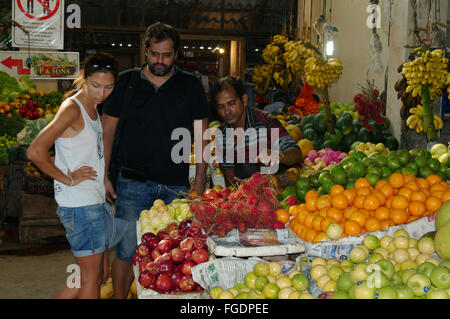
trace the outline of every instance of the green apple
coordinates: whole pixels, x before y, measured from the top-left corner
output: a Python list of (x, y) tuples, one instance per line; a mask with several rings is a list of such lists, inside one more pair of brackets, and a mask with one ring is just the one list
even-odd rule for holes
[(418, 248), (421, 253), (425, 253), (430, 255), (434, 253), (435, 249), (434, 248), (434, 242), (432, 238), (428, 237), (423, 237), (419, 240), (418, 244)]
[(343, 291), (336, 291), (331, 297), (330, 299), (349, 299), (349, 296)]
[(407, 260), (402, 263), (401, 262), (400, 268), (403, 272), (403, 270), (412, 269), (417, 269), (418, 266), (417, 265), (415, 262), (416, 261), (409, 260)]
[(420, 253), (420, 251), (416, 248), (409, 247), (407, 250), (411, 260), (415, 261), (417, 257)]
[(377, 236), (373, 235), (369, 235), (364, 238), (363, 243), (365, 247), (371, 250), (374, 250), (380, 246), (380, 241)]
[(366, 280), (369, 275), (366, 270), (366, 269), (368, 266), (367, 264), (363, 263), (359, 264), (357, 264), (354, 268), (349, 274), (351, 279), (355, 284), (361, 281)]
[(296, 270), (294, 270), (290, 272), (288, 276), (288, 277), (292, 279), (296, 274), (301, 274), (301, 272)]
[(266, 299), (277, 299), (280, 289), (276, 284), (272, 283), (268, 283), (264, 288), (262, 292)]
[(399, 285), (395, 286), (395, 288), (397, 291), (398, 299), (413, 299), (415, 296), (414, 291), (409, 287), (405, 285)]
[(303, 292), (305, 293), (300, 293), (299, 297), (297, 298), (300, 299), (315, 299), (314, 296), (313, 296), (308, 292)]
[[(379, 270), (376, 270), (371, 273), (368, 277), (366, 281), (368, 286), (371, 288), (380, 288), (391, 285), (390, 284), (390, 280), (384, 273)], [(377, 265), (373, 265), (371, 266), (375, 266)]]
[(240, 292), (242, 289), (246, 288), (246, 285), (243, 283), (239, 283), (237, 284), (232, 288), (234, 288), (238, 291)]
[(350, 290), (349, 289), (354, 285), (354, 283), (349, 275), (351, 274), (346, 272), (342, 274), (337, 281), (337, 287), (338, 291), (342, 291), (346, 293)]
[(239, 292), (237, 296), (236, 295), (235, 299), (249, 299), (249, 293), (247, 292)]
[(346, 266), (350, 266), (353, 267), (353, 265), (354, 265), (352, 261), (348, 259), (345, 259), (341, 261), (340, 266), (342, 267)]
[(400, 248), (407, 249), (409, 246), (409, 241), (407, 237), (403, 236), (399, 236), (395, 237), (394, 235), (393, 243), (394, 241), (394, 245), (397, 249)]
[(407, 284), (407, 280), (408, 280), (410, 276), (416, 273), (417, 273), (417, 271), (413, 269), (409, 269), (401, 272), (402, 283), (405, 285)]
[(429, 262), (435, 264), (437, 266), (441, 265), (440, 264), (440, 262), (437, 258), (431, 257), (427, 259), (426, 262)]
[(300, 291), (296, 290), (295, 290), (289, 295), (288, 299), (299, 299), (299, 297), (301, 293)]
[(397, 237), (402, 236), (408, 238), (409, 238), (409, 233), (405, 230), (403, 229), (399, 229), (395, 231), (393, 235), (394, 239)]
[(213, 287), (209, 292), (211, 296), (212, 299), (218, 299), (220, 294), (223, 290), (223, 288), (219, 286), (215, 286), (217, 287)]
[(428, 290), (427, 297), (427, 299), (449, 299), (449, 296), (446, 290), (439, 288), (431, 288), (429, 292)]
[(276, 283), (276, 277), (270, 274), (266, 276), (270, 283)]
[(311, 267), (310, 274), (312, 280), (316, 281), (322, 276), (329, 273), (327, 267), (321, 264)]
[(227, 290), (232, 293), (234, 297), (238, 295), (238, 293), (239, 293), (237, 289), (233, 288), (231, 288), (227, 289)]
[(369, 256), (370, 252), (368, 248), (366, 246), (362, 245), (358, 245), (357, 247), (356, 245), (356, 248), (360, 248), (364, 250), (366, 253), (367, 257)]
[(419, 265), (420, 265), (425, 262), (430, 258), (430, 255), (425, 253), (420, 253), (416, 258), (415, 260), (418, 266)]
[(387, 248), (388, 253), (393, 253), (397, 248), (395, 247), (394, 240), (392, 240), (389, 244)]
[(416, 273), (411, 275), (408, 279), (406, 284), (411, 288), (412, 288), (416, 296), (424, 296), (429, 290), (431, 286), (431, 281), (428, 276), (418, 273)]
[(409, 238), (408, 241), (408, 247), (411, 248), (418, 248), (418, 240), (414, 238)]
[(286, 287), (291, 287), (292, 285), (291, 279), (287, 276), (283, 275), (280, 275), (277, 279), (276, 284), (280, 287), (278, 288), (282, 289)]
[(369, 264), (374, 264), (378, 261), (384, 259), (384, 258), (381, 254), (375, 253), (373, 253), (369, 258), (368, 260)]
[(313, 259), (311, 263), (311, 268), (315, 266), (316, 265), (320, 264), (323, 265), (327, 265), (327, 261), (323, 258), (319, 257), (317, 257)]
[(258, 276), (255, 282), (255, 286), (254, 288), (260, 291), (262, 291), (267, 284), (269, 284), (269, 281), (267, 277), (265, 276)]
[(276, 277), (277, 276), (280, 274), (281, 274), (282, 270), (281, 264), (279, 262), (275, 262), (273, 261), (269, 263), (269, 274), (270, 274)]
[(254, 272), (256, 276), (265, 276), (269, 275), (270, 270), (269, 268), (269, 264), (261, 261), (262, 262), (259, 262), (254, 265), (253, 272)]
[(295, 291), (294, 288), (290, 287), (283, 287), (285, 288), (281, 288), (279, 293), (278, 295), (278, 299), (289, 299), (290, 294)]
[(377, 265), (380, 267), (380, 271), (381, 271), (390, 279), (394, 275), (395, 271), (394, 265), (388, 260), (386, 259), (381, 259), (383, 260), (379, 260), (375, 265)]
[(345, 272), (350, 272), (355, 268), (352, 266), (342, 266), (342, 268), (344, 271)]
[(357, 284), (355, 287), (355, 289), (354, 294), (356, 299), (374, 299), (375, 295), (375, 292), (376, 288), (369, 288), (366, 281), (362, 281), (362, 282)]
[(440, 264), (441, 267), (444, 267), (450, 270), (450, 260), (445, 260), (447, 261), (442, 261)]
[(334, 265), (328, 270), (328, 274), (332, 280), (337, 281), (341, 275), (344, 271), (342, 267)]
[(445, 268), (447, 267), (438, 266), (434, 268), (430, 277), (432, 284), (438, 288), (446, 289), (450, 289), (450, 274), (449, 269)]
[(388, 254), (389, 254), (386, 248), (380, 247), (376, 248), (373, 252), (373, 254), (378, 254), (382, 256), (383, 256), (384, 259), (387, 259), (388, 258)]
[(264, 294), (260, 291), (255, 289), (251, 289), (251, 290), (248, 294), (248, 299), (265, 299), (265, 298)]
[(220, 292), (218, 299), (234, 299), (234, 295), (228, 290), (222, 290), (224, 291)]
[(253, 289), (255, 288), (255, 284), (256, 280), (258, 277), (254, 272), (250, 272), (245, 276), (244, 281), (245, 285), (249, 288)]
[(324, 275), (320, 277), (317, 281), (317, 286), (322, 289), (323, 289), (323, 288), (327, 282), (331, 280), (331, 279), (328, 275)]
[(390, 286), (384, 286), (386, 287), (378, 288), (376, 290), (375, 295), (375, 299), (398, 299), (398, 295), (396, 289)]
[(390, 281), (392, 286), (402, 285), (402, 281), (401, 274), (400, 272), (396, 272), (392, 277)]
[[(407, 250), (403, 248), (397, 248), (393, 253), (393, 259), (394, 259), (396, 263), (401, 264), (406, 261), (410, 259), (410, 258), (409, 254)], [(398, 236), (397, 238), (399, 238)]]
[(386, 235), (382, 237), (380, 241), (380, 246), (385, 249), (387, 249), (387, 248), (392, 241), (394, 239), (390, 236)]
[(432, 263), (428, 262), (425, 262), (418, 266), (417, 271), (419, 273), (421, 273), (426, 275), (430, 278), (433, 271), (436, 267), (437, 266)]
[(350, 253), (350, 257), (349, 255), (351, 261), (356, 264), (361, 263), (367, 259), (368, 255), (368, 253), (361, 247), (354, 247)]
[(340, 262), (335, 258), (331, 258), (327, 260), (327, 266), (339, 266), (340, 264)]
[(298, 290), (301, 291), (308, 289), (309, 282), (307, 277), (305, 275), (301, 274), (295, 274), (297, 275), (293, 276), (291, 280), (292, 284), (293, 287)]
[(322, 287), (323, 292), (333, 292), (337, 290), (337, 285), (336, 281), (332, 280), (329, 280), (324, 284), (323, 289)]
[(356, 284), (353, 284), (350, 288), (347, 293), (350, 299), (356, 299), (355, 296), (355, 292)]

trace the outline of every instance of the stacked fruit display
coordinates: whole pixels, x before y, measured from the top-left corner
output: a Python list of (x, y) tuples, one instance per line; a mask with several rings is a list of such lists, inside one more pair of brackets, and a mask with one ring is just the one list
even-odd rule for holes
[[(355, 109), (355, 104), (353, 103), (330, 103), (331, 112), (336, 115), (337, 118), (339, 118), (341, 114), (347, 112), (351, 114), (354, 120), (358, 120), (359, 116), (358, 112)], [(324, 104), (320, 104), (320, 111), (324, 113), (325, 112), (324, 108)]]
[(244, 232), (250, 228), (264, 229), (267, 228), (284, 228), (284, 224), (277, 221), (275, 212), (280, 206), (277, 196), (277, 192), (273, 187), (270, 179), (266, 176), (259, 173), (255, 173), (246, 181), (241, 184), (237, 190), (232, 192), (229, 188), (224, 188), (218, 192), (213, 189), (207, 189), (204, 193), (201, 201), (194, 201), (191, 205), (191, 211), (193, 212), (194, 220), (200, 223), (207, 234), (208, 235), (212, 234), (223, 237), (232, 229), (237, 228), (240, 232)]
[(314, 299), (308, 290), (309, 282), (305, 275), (298, 271), (294, 270), (288, 274), (282, 273), (282, 267), (280, 263), (274, 261), (269, 263), (261, 261), (255, 264), (252, 272), (247, 273), (243, 283), (237, 283), (233, 288), (225, 289), (219, 286), (215, 287), (210, 290), (211, 299)]
[(340, 60), (332, 58), (326, 59), (320, 56), (315, 56), (307, 59), (305, 63), (305, 74), (306, 82), (310, 85), (318, 88), (323, 90), (335, 80), (339, 78), (342, 73), (343, 67)]
[(191, 211), (189, 203), (183, 200), (177, 199), (173, 200), (170, 204), (166, 205), (161, 199), (156, 199), (149, 210), (145, 210), (141, 211), (139, 219), (141, 224), (141, 229), (142, 233), (150, 233), (157, 234), (161, 230), (167, 228), (169, 224), (174, 223), (178, 223), (193, 216)]
[(333, 165), (338, 164), (348, 155), (338, 151), (334, 151), (330, 148), (326, 148), (318, 151), (314, 150), (310, 151), (307, 156), (304, 160), (302, 164), (302, 168), (300, 172), (300, 176), (308, 176), (314, 173), (318, 173), (320, 170), (325, 169)]
[(152, 233), (144, 233), (141, 238), (141, 243), (137, 246), (133, 260), (134, 265), (139, 264), (139, 275), (138, 280), (139, 284), (145, 288), (151, 289), (160, 293), (182, 293), (202, 290), (203, 288), (192, 280), (192, 275), (191, 268), (198, 264), (208, 261), (209, 257), (205, 239), (205, 235), (201, 233), (201, 228), (187, 219), (181, 222), (178, 226), (174, 223), (170, 224), (168, 228), (159, 231), (156, 235)]
[(438, 159), (442, 167), (447, 167), (449, 163), (450, 153), (449, 147), (443, 144), (439, 143), (434, 145), (433, 145), (430, 150), (433, 159)]
[(289, 223), (290, 228), (303, 240), (311, 242), (318, 242), (324, 239), (336, 239), (348, 236), (352, 236), (410, 222), (422, 217), (438, 211), (442, 204), (450, 198), (450, 190), (446, 182), (436, 175), (430, 175), (426, 178), (416, 178), (411, 174), (394, 173), (386, 180), (379, 180), (373, 187), (367, 178), (358, 178), (354, 184), (354, 188), (344, 189), (343, 185), (335, 185), (331, 187), (330, 194), (320, 196), (318, 192), (311, 190), (305, 194), (305, 204), (295, 205), (289, 209), (289, 215), (294, 216)]
[(382, 143), (377, 143), (376, 145), (370, 142), (364, 143), (359, 141), (352, 144), (352, 149), (349, 153), (350, 156), (354, 154), (356, 152), (354, 151), (359, 151), (363, 153), (367, 156), (369, 156), (376, 152), (377, 152), (382, 155), (387, 156), (390, 152), (389, 148), (385, 147), (386, 146)]
[(31, 88), (20, 94), (10, 102), (2, 108), (3, 114), (10, 117), (14, 114), (16, 114), (22, 117), (33, 120), (41, 118), (49, 114), (56, 114), (63, 99), (63, 93), (56, 91), (47, 94), (40, 90), (36, 90)]
[(328, 261), (321, 258), (313, 259), (310, 273), (311, 277), (324, 292), (332, 293), (331, 299), (449, 299), (450, 279), (450, 264), (448, 260), (442, 262), (434, 256), (434, 248), (433, 239), (425, 235), (419, 240), (410, 237), (406, 230), (400, 229), (395, 232), (393, 236), (385, 236), (380, 239), (373, 235), (369, 235), (364, 238), (362, 244), (353, 248), (348, 259), (340, 262), (334, 259)]

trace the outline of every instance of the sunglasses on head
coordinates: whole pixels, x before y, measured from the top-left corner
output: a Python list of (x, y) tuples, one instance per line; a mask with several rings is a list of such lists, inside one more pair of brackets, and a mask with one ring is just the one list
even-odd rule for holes
[(115, 63), (108, 62), (102, 61), (98, 59), (92, 59), (87, 65), (87, 67), (95, 69), (105, 69), (111, 70), (115, 65)]

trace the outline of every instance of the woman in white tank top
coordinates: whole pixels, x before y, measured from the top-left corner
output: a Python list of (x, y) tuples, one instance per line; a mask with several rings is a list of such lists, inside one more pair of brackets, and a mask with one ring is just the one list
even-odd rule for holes
[[(33, 162), (44, 172), (54, 179), (55, 196), (58, 206), (57, 213), (66, 230), (66, 236), (70, 245), (76, 261), (80, 268), (81, 278), (79, 285), (68, 282), (58, 294), (56, 298), (99, 298), (100, 285), (104, 279), (104, 268), (109, 267), (109, 261), (107, 254), (108, 239), (106, 233), (104, 173), (103, 142), (103, 133), (99, 115), (97, 111), (97, 105), (101, 103), (112, 93), (117, 76), (118, 62), (109, 53), (97, 53), (86, 58), (82, 65), (80, 75), (74, 82), (75, 89), (68, 93), (53, 121), (48, 124), (35, 139), (28, 149), (27, 156)], [(55, 164), (51, 160), (47, 150), (55, 143)]]

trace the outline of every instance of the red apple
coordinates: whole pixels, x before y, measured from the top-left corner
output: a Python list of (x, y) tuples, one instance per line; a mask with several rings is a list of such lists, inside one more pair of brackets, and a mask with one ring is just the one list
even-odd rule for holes
[(185, 259), (185, 253), (179, 247), (175, 247), (177, 248), (174, 248), (170, 251), (171, 255), (171, 259), (174, 264), (178, 264), (184, 261)]
[(172, 284), (173, 287), (179, 287), (179, 283), (181, 279), (183, 276), (184, 275), (180, 272), (176, 272), (174, 271), (171, 276)]
[(193, 238), (189, 237), (187, 238), (186, 238), (180, 242), (179, 246), (181, 250), (186, 253), (191, 252), (194, 250), (194, 242), (195, 242)]
[(169, 232), (167, 230), (163, 229), (159, 231), (158, 230), (157, 237), (158, 241), (160, 241), (168, 237), (169, 237)]
[(178, 226), (176, 222), (174, 222), (170, 223), (167, 227), (168, 228), (166, 228), (169, 233), (169, 235), (171, 231), (178, 229)]
[(172, 289), (172, 283), (171, 279), (168, 275), (162, 274), (160, 274), (156, 280), (156, 288), (164, 292), (166, 292)]
[(172, 242), (170, 238), (167, 238), (160, 241), (159, 240), (158, 246), (158, 250), (163, 254), (171, 250), (173, 246)]
[(155, 263), (159, 263), (163, 261), (166, 261), (171, 259), (171, 255), (168, 251), (167, 253), (165, 253), (161, 255), (154, 260)]
[(152, 259), (155, 260), (161, 255), (161, 254), (157, 248), (156, 248), (152, 250), (151, 255)]
[(142, 243), (138, 245), (137, 250), (137, 251), (139, 255), (144, 257), (150, 254), (151, 250), (151, 249), (148, 244)]
[(139, 268), (140, 272), (145, 271), (143, 270), (148, 270), (147, 267), (148, 264), (153, 262), (153, 261), (150, 256), (145, 256), (147, 257), (143, 257), (140, 261), (139, 264)]
[(199, 264), (208, 261), (208, 253), (206, 250), (202, 249), (197, 249), (199, 250), (195, 250), (192, 254), (192, 260), (197, 264)]
[[(182, 221), (181, 221), (178, 227), (178, 229), (182, 231), (191, 227), (192, 221), (191, 219), (186, 219)], [(191, 210), (192, 212), (192, 209)]]
[(206, 237), (202, 234), (201, 229), (201, 227), (196, 227), (192, 226), (188, 231), (187, 229), (186, 236), (189, 237), (198, 238), (202, 238)]
[(183, 232), (182, 231), (177, 229), (178, 230), (172, 230), (169, 235), (170, 238), (175, 245), (177, 247), (184, 238)]
[(171, 260), (163, 260), (158, 263), (159, 270), (161, 274), (165, 274), (171, 276), (172, 273), (174, 268)]
[(148, 288), (149, 286), (155, 282), (155, 276), (151, 273), (148, 271), (144, 271), (139, 274), (138, 281), (144, 288)]
[(179, 282), (179, 286), (182, 292), (189, 292), (193, 290), (195, 285), (195, 283), (192, 277), (193, 276), (188, 275), (184, 275)]
[(206, 240), (205, 240), (201, 238), (194, 238), (194, 249), (207, 249)]
[(133, 257), (132, 261), (133, 265), (135, 265), (140, 262), (141, 259), (145, 257), (138, 255), (140, 254), (135, 254)]
[(148, 241), (146, 243), (152, 250), (156, 248), (157, 248), (158, 242), (157, 238), (156, 237), (154, 238), (148, 239)]
[(189, 260), (185, 260), (183, 264), (182, 263), (181, 272), (185, 275), (191, 275), (191, 268), (195, 266), (195, 264), (194, 262)]

